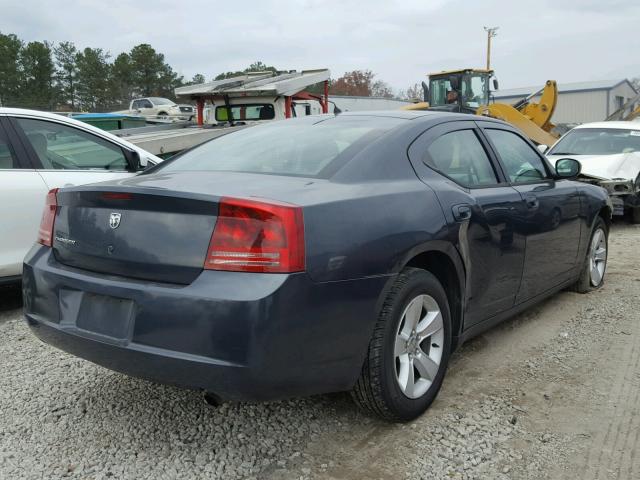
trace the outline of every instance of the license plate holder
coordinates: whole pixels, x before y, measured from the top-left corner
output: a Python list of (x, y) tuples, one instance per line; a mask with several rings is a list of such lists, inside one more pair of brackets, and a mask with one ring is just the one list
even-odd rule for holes
[(119, 340), (127, 340), (130, 336), (130, 332), (134, 311), (135, 304), (132, 300), (108, 296), (85, 292), (82, 296), (78, 310), (76, 320), (76, 328), (94, 334), (108, 337)]

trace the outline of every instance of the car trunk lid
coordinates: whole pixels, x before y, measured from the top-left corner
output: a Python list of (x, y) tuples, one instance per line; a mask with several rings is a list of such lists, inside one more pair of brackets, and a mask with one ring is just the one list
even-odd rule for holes
[(104, 187), (93, 190), (81, 187), (71, 190), (61, 190), (58, 194), (58, 209), (55, 221), (52, 247), (56, 258), (62, 264), (95, 272), (153, 281), (187, 284), (193, 281), (203, 269), (204, 260), (217, 217), (219, 197), (140, 188), (129, 189)]

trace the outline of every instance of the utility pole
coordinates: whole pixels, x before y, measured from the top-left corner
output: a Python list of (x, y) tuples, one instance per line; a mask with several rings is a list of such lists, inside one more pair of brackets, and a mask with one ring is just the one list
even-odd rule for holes
[(490, 71), (491, 42), (491, 39), (497, 35), (497, 31), (499, 27), (486, 27), (485, 25), (484, 29), (487, 33), (487, 46), (486, 69)]

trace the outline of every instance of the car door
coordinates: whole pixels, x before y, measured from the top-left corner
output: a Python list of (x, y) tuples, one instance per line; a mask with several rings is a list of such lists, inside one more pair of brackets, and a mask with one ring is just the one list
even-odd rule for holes
[(136, 113), (140, 113), (140, 100), (134, 100), (131, 104), (131, 110), (135, 112)]
[(157, 107), (154, 106), (150, 100), (146, 99), (143, 99), (139, 100), (139, 108), (142, 116), (152, 116), (157, 115)]
[(476, 124), (471, 121), (458, 121), (435, 126), (423, 133), (409, 148), (409, 156), (419, 176), (436, 194), (448, 223), (451, 240), (455, 242), (465, 265), (466, 275), (465, 328), (511, 308), (514, 304), (521, 278), (524, 255), (524, 239), (516, 228), (517, 206), (521, 201), (520, 194), (506, 182)]
[(134, 170), (121, 146), (89, 131), (49, 119), (15, 116), (11, 120), (15, 130), (37, 171), (44, 180), (49, 189), (104, 181), (131, 176)]
[(15, 135), (5, 116), (0, 116), (0, 283), (18, 279), (22, 271), (22, 263), (24, 257), (35, 241), (48, 188), (46, 184), (30, 162), (28, 156), (19, 142), (15, 142)]
[(499, 159), (506, 178), (522, 197), (523, 201), (519, 210), (518, 231), (526, 237), (526, 250), (522, 283), (515, 302), (520, 303), (553, 288), (574, 277), (581, 232), (580, 199), (577, 187), (573, 181), (555, 179), (550, 167), (535, 147), (518, 132), (490, 122), (480, 122), (483, 131)]

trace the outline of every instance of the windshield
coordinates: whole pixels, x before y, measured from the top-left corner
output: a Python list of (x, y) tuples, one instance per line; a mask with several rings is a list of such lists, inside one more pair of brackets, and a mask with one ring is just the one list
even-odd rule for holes
[(159, 169), (164, 172), (183, 171), (226, 171), (297, 176), (326, 177), (323, 173), (334, 162), (347, 161), (382, 134), (406, 120), (397, 118), (377, 117), (353, 117), (322, 120), (315, 123), (299, 123), (295, 120), (286, 120), (247, 128), (224, 135), (202, 145), (178, 157), (174, 160), (160, 165)]
[(439, 78), (431, 80), (430, 85), (431, 96), (430, 103), (431, 106), (439, 106), (456, 103), (458, 102), (458, 94), (462, 94), (462, 101), (463, 105), (471, 108), (475, 108), (488, 103), (488, 77), (485, 75), (463, 75), (461, 78), (460, 92), (454, 92), (451, 87), (448, 77)]
[(549, 151), (548, 155), (605, 155), (635, 152), (640, 151), (640, 130), (614, 129), (600, 129), (578, 128), (569, 132)]
[(156, 97), (151, 97), (150, 99), (154, 105), (175, 105), (175, 103), (169, 99)]

